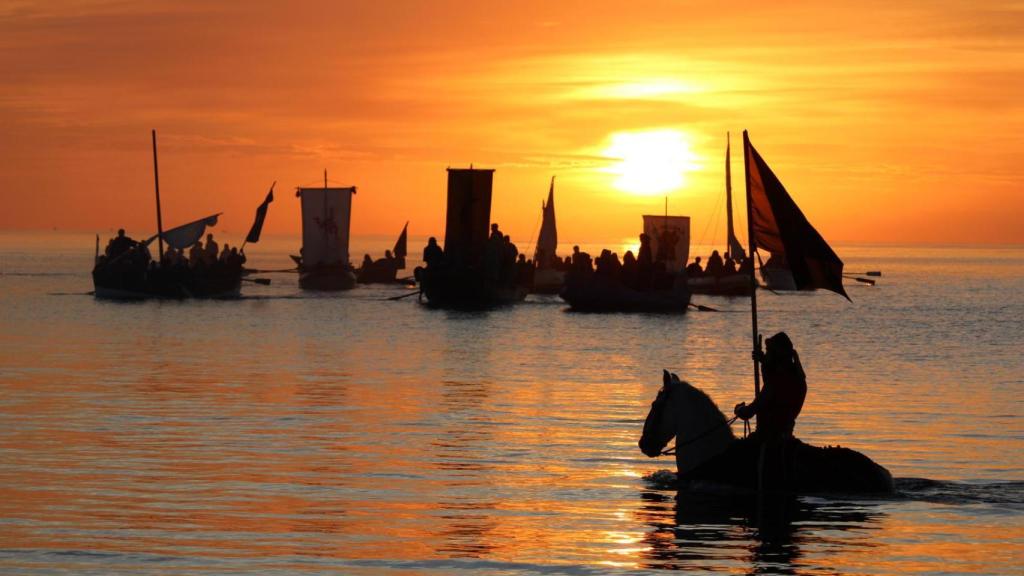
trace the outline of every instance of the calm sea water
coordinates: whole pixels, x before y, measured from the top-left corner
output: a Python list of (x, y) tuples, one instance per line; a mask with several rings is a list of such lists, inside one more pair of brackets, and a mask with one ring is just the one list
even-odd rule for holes
[[(635, 445), (664, 366), (702, 388), (725, 408), (752, 395), (749, 301), (708, 298), (694, 300), (721, 310), (677, 317), (573, 314), (556, 298), (532, 298), (520, 306), (477, 314), (426, 310), (397, 287), (364, 287), (336, 296), (299, 292), (294, 275), (268, 273), (272, 286), (245, 285), (241, 301), (112, 303), (89, 297), (92, 237), (4, 235), (0, 239), (0, 568), (3, 574), (329, 574), (394, 573), (611, 574), (680, 569), (693, 573), (870, 574), (1021, 574), (1024, 546), (1024, 248), (837, 247), (851, 271), (882, 270), (877, 286), (848, 285), (853, 304), (829, 293), (758, 295), (763, 332), (786, 330), (794, 339), (808, 373), (810, 393), (796, 433), (810, 443), (855, 446), (898, 476), (899, 495), (886, 499), (800, 499), (789, 523), (769, 533), (734, 500), (675, 492), (650, 476), (674, 462), (644, 458)], [(251, 267), (285, 268), (292, 241), (250, 247)], [(353, 252), (384, 249), (388, 241), (364, 240)]]

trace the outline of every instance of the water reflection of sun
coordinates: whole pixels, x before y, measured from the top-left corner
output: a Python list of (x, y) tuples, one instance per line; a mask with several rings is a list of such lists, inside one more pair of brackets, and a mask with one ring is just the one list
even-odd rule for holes
[(674, 128), (632, 132), (615, 132), (609, 138), (609, 145), (604, 151), (604, 155), (616, 161), (604, 171), (618, 175), (613, 185), (621, 191), (640, 196), (661, 195), (684, 186), (686, 173), (699, 169), (687, 135)]

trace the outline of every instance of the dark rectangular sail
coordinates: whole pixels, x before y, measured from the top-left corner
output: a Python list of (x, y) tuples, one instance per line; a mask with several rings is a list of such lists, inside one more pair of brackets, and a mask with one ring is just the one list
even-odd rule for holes
[(447, 261), (457, 266), (481, 267), (489, 232), (493, 174), (493, 169), (458, 169), (448, 168), (447, 209), (444, 248)]
[(752, 145), (744, 131), (744, 142), (751, 237), (750, 242), (752, 249), (762, 248), (777, 256), (783, 255), (793, 276), (797, 289), (821, 288), (835, 292), (849, 299), (842, 285), (843, 263), (822, 237), (809, 222), (763, 159)]

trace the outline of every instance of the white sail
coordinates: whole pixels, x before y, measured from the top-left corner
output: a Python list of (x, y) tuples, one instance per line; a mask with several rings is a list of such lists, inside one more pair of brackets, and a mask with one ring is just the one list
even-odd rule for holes
[[(216, 226), (220, 212), (219, 213), (179, 226), (164, 231), (162, 235), (164, 242), (176, 249), (184, 249), (200, 241), (207, 227)], [(146, 240), (146, 244), (150, 243), (158, 237), (155, 235)]]
[(296, 194), (301, 200), (303, 233), (302, 262), (304, 266), (349, 264), (349, 242), (352, 196), (356, 191), (355, 187), (339, 188), (298, 188)]
[(540, 268), (548, 268), (553, 266), (553, 259), (556, 255), (557, 247), (557, 230), (555, 216), (553, 190), (554, 177), (552, 176), (547, 203), (542, 205), (542, 211), (543, 217), (536, 248), (534, 259)]
[(663, 261), (669, 273), (675, 274), (684, 268), (689, 258), (690, 228), (690, 220), (687, 216), (643, 215), (644, 233), (650, 238), (652, 255), (655, 261)]

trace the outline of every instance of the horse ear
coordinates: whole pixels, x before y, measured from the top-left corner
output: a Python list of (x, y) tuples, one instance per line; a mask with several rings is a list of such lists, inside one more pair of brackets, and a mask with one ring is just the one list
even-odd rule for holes
[(671, 381), (671, 376), (669, 372), (667, 370), (663, 369), (663, 386), (668, 387)]
[(679, 384), (680, 380), (678, 376), (674, 373), (671, 374), (671, 379), (673, 384)]

